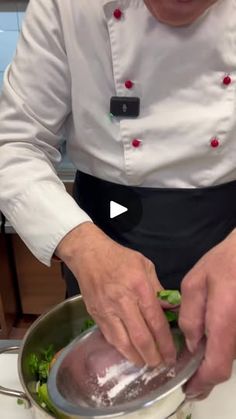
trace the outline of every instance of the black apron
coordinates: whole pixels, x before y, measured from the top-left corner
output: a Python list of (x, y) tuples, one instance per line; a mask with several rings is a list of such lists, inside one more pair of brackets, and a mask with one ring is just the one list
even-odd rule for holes
[[(236, 181), (221, 185), (210, 187), (191, 189), (133, 187), (120, 185), (105, 181), (77, 171), (74, 187), (74, 197), (77, 203), (106, 234), (122, 245), (139, 251), (154, 263), (158, 277), (164, 288), (171, 289), (179, 289), (183, 277), (206, 252), (221, 241), (236, 227)], [(120, 194), (128, 195), (131, 189), (141, 202), (143, 214), (139, 222), (131, 231), (123, 232), (113, 228), (108, 215), (109, 201), (118, 187)], [(67, 285), (68, 297), (79, 293), (79, 287), (77, 281), (67, 267), (64, 267), (64, 275)]]

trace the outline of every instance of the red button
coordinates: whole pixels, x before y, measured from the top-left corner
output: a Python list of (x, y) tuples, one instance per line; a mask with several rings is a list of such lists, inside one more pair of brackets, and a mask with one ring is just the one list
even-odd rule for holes
[(213, 138), (211, 141), (211, 147), (213, 148), (217, 148), (220, 144), (218, 139), (217, 138)]
[(223, 84), (227, 86), (227, 85), (231, 84), (232, 80), (230, 76), (228, 75), (226, 76), (225, 76), (223, 80)]
[(122, 15), (122, 11), (119, 9), (115, 9), (114, 13), (113, 11), (113, 15), (117, 20), (121, 19)]
[(141, 140), (139, 139), (133, 139), (132, 144), (133, 147), (138, 148), (141, 144)]
[(125, 83), (125, 87), (128, 89), (132, 89), (133, 85), (133, 82), (131, 80), (127, 80)]

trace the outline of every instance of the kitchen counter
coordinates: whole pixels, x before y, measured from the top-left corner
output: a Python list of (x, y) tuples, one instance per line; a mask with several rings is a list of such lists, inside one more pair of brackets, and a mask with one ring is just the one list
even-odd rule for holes
[(6, 347), (13, 346), (19, 346), (21, 344), (21, 340), (0, 340), (0, 349), (2, 349)]
[[(236, 402), (235, 398), (236, 382), (236, 362), (235, 362), (232, 376), (230, 380), (216, 387), (210, 396), (205, 401), (194, 403), (193, 410), (192, 419), (235, 419), (236, 415)], [(14, 388), (20, 389), (20, 385), (17, 373), (17, 356), (14, 354), (0, 355), (0, 368), (1, 374), (0, 381), (0, 385), (5, 385)], [(31, 412), (17, 405), (16, 400), (4, 396), (0, 396), (0, 415), (1, 419), (32, 419)], [(0, 348), (8, 346), (14, 346), (20, 344), (20, 341), (12, 340), (8, 341), (0, 340)]]

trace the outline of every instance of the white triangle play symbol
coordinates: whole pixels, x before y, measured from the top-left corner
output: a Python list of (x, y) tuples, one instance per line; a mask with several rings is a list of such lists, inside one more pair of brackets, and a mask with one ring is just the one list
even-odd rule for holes
[(128, 208), (125, 207), (113, 201), (110, 201), (110, 217), (111, 219), (116, 217), (128, 211)]

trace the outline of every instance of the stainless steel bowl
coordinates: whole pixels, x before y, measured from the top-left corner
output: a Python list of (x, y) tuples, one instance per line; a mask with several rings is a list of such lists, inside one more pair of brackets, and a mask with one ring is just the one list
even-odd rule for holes
[[(40, 352), (52, 344), (56, 352), (62, 349), (78, 335), (84, 322), (89, 316), (81, 296), (77, 296), (64, 301), (53, 308), (48, 312), (39, 317), (32, 325), (26, 334), (19, 349), (18, 366), (18, 371), (21, 384), (23, 388), (23, 392), (7, 389), (0, 385), (0, 393), (5, 395), (22, 399), (25, 403), (26, 408), (32, 409), (32, 416), (36, 419), (44, 419), (53, 418), (54, 416), (46, 412), (38, 403), (35, 390), (36, 388), (35, 378), (29, 368), (29, 358), (32, 353), (40, 354)], [(182, 414), (178, 406), (173, 405), (173, 409), (170, 415), (163, 416), (162, 419), (167, 419), (167, 416), (172, 418), (172, 414), (178, 409), (178, 416), (173, 416), (173, 419), (178, 418), (183, 419), (187, 418), (188, 410), (184, 409)], [(5, 348), (0, 353), (8, 352), (17, 348)], [(61, 418), (75, 419), (75, 416), (69, 416), (61, 415)]]

